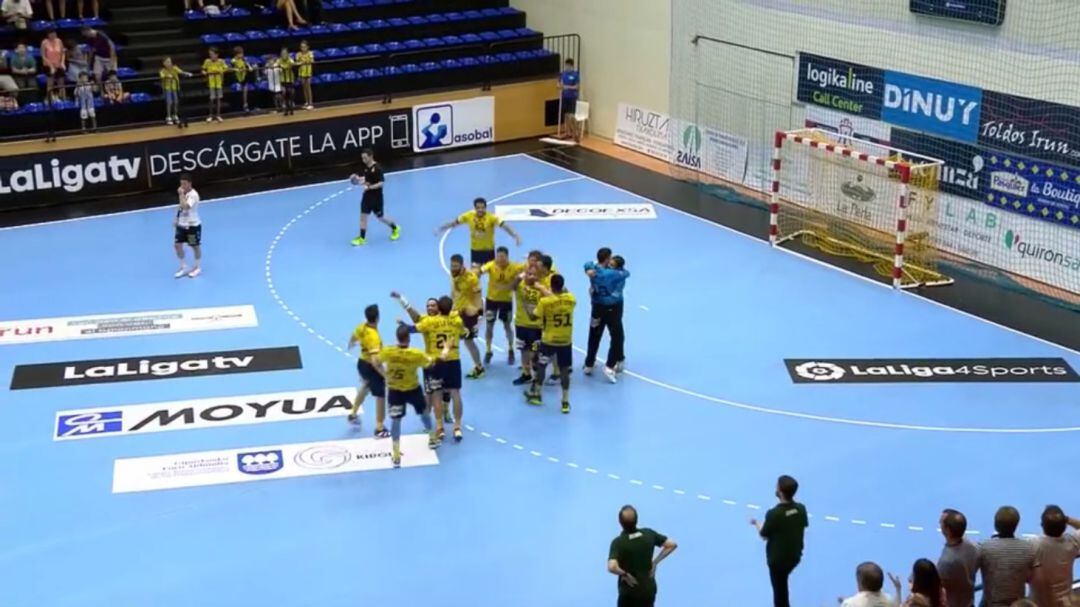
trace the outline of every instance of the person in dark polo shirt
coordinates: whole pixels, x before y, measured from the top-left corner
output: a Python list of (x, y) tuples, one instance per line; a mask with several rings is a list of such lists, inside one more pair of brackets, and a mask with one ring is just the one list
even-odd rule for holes
[[(627, 505), (619, 511), (619, 521), (623, 531), (611, 543), (609, 552), (608, 571), (618, 577), (618, 607), (654, 607), (657, 591), (655, 576), (656, 566), (677, 548), (676, 542), (665, 536), (649, 528), (639, 528), (637, 511), (633, 506)], [(660, 552), (654, 557), (655, 548), (660, 548)]]
[(783, 475), (777, 481), (776, 493), (779, 503), (767, 512), (763, 523), (751, 518), (751, 523), (766, 542), (766, 554), (774, 600), (774, 607), (790, 607), (788, 585), (789, 576), (800, 562), (804, 545), (804, 532), (809, 523), (806, 510), (803, 504), (793, 501), (799, 485), (791, 476)]

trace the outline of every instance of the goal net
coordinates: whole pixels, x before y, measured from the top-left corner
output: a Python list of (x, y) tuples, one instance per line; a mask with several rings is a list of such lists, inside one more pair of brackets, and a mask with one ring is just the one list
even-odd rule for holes
[(774, 245), (797, 239), (804, 244), (834, 255), (849, 257), (872, 265), (878, 273), (891, 279), (894, 287), (905, 288), (951, 284), (952, 280), (939, 272), (935, 245), (936, 203), (942, 161), (869, 142), (815, 129), (776, 132), (773, 160), (773, 179), (770, 203), (770, 242)]

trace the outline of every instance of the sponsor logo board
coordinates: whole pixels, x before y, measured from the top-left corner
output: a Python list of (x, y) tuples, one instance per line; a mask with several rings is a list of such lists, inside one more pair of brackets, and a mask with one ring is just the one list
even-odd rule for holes
[(890, 141), (892, 129), (889, 124), (880, 121), (859, 116), (842, 113), (814, 105), (807, 105), (806, 110), (805, 126), (809, 128), (818, 128), (836, 134), (838, 143), (850, 147), (855, 147), (858, 140), (865, 140), (881, 144), (886, 144)]
[(983, 100), (983, 91), (979, 88), (887, 70), (884, 74), (884, 92), (881, 119), (892, 124), (967, 142), (975, 142), (978, 137)]
[(1073, 169), (1021, 157), (994, 152), (987, 152), (987, 170), (989, 174), (983, 193), (985, 202), (998, 208), (1067, 227), (1080, 229), (1080, 168)]
[(79, 385), (245, 373), (298, 369), (303, 368), (298, 346), (285, 347), (181, 354), (23, 365), (16, 365), (11, 382), (11, 390), (73, 386)]
[(656, 219), (656, 213), (654, 205), (646, 203), (610, 204), (562, 204), (496, 205), (494, 212), (502, 219), (508, 221), (559, 221)]
[(985, 90), (978, 140), (981, 145), (1036, 159), (1080, 168), (1080, 130), (1076, 125), (1080, 124), (1080, 107), (1070, 106)]
[[(390, 441), (370, 438), (208, 451), (157, 456), (118, 459), (114, 461), (112, 493), (128, 493), (259, 481), (266, 480), (373, 471), (392, 468)], [(402, 468), (435, 465), (439, 463), (436, 452), (428, 448), (426, 434), (401, 436)]]
[(619, 103), (614, 138), (615, 144), (670, 163), (674, 160), (669, 129), (673, 128), (672, 121), (668, 115), (625, 103)]
[(414, 151), (423, 152), (490, 143), (495, 142), (495, 98), (489, 96), (464, 100), (414, 106), (412, 112), (415, 131), (413, 139)]
[(1080, 382), (1080, 376), (1063, 358), (995, 358), (973, 359), (818, 359), (785, 359), (784, 363), (793, 382), (800, 384), (881, 383), (1039, 383)]
[(802, 102), (872, 119), (881, 119), (884, 85), (884, 72), (878, 69), (855, 63), (832, 59), (807, 53), (799, 53), (796, 98)]
[(58, 411), (56, 415), (53, 438), (58, 441), (122, 436), (169, 431), (188, 430), (223, 426), (255, 424), (343, 416), (349, 412), (354, 388), (342, 387), (177, 401)]
[(125, 336), (256, 327), (258, 323), (254, 307), (250, 305), (215, 307), (51, 318), (7, 321), (0, 321), (0, 345), (12, 345), (52, 341), (103, 338)]

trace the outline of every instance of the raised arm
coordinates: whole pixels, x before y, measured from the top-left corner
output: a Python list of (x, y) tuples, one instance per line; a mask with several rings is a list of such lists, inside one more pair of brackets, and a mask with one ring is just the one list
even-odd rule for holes
[(414, 323), (419, 321), (421, 317), (420, 313), (412, 307), (410, 305), (406, 299), (398, 292), (391, 292), (391, 297), (397, 301), (402, 306), (403, 310), (407, 313)]
[(513, 238), (518, 246), (520, 246), (522, 241), (520, 236), (516, 232), (510, 225), (504, 222), (500, 224), (500, 227), (509, 235)]

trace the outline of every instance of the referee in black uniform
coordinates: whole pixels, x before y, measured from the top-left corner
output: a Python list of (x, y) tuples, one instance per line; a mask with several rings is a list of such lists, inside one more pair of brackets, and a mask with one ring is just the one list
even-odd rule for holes
[(360, 235), (351, 241), (352, 246), (359, 246), (365, 244), (368, 218), (369, 214), (374, 214), (377, 219), (391, 228), (390, 240), (397, 240), (400, 235), (400, 230), (393, 220), (384, 216), (384, 176), (381, 166), (375, 162), (373, 149), (366, 148), (361, 151), (361, 157), (364, 168), (362, 175), (352, 174), (349, 179), (353, 185), (362, 186), (364, 190), (361, 203), (360, 228)]

